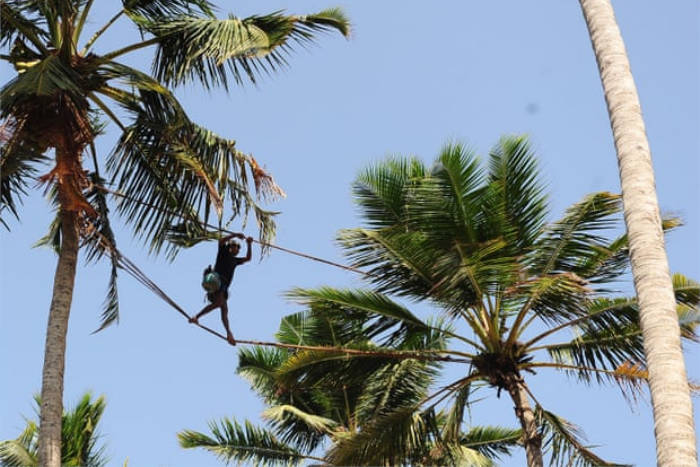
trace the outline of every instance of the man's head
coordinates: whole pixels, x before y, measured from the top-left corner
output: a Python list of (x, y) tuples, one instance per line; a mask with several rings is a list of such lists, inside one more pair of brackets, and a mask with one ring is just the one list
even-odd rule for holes
[(240, 246), (237, 242), (233, 241), (232, 241), (228, 243), (228, 250), (233, 256), (237, 255), (240, 250)]

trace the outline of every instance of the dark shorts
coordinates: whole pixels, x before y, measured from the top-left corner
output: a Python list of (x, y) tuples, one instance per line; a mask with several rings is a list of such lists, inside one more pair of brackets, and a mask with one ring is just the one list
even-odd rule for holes
[(224, 295), (224, 300), (228, 300), (229, 295), (228, 292), (228, 288), (224, 288), (226, 289), (221, 289), (217, 292), (207, 293), (207, 298), (210, 303), (212, 303), (216, 301), (216, 296), (221, 293), (225, 294)]

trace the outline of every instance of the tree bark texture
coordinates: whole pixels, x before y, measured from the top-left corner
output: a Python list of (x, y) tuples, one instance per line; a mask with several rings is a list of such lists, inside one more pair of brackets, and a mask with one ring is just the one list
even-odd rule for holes
[(622, 37), (616, 21), (610, 0), (580, 0), (598, 65), (612, 128), (619, 166), (625, 219), (629, 240), (632, 271), (640, 309), (640, 316), (654, 417), (657, 448), (657, 462), (659, 466), (697, 466), (697, 458), (692, 406), (681, 345), (675, 298), (665, 248), (650, 152), (638, 97)]
[(39, 465), (46, 467), (61, 467), (61, 429), (63, 409), (62, 405), (66, 343), (66, 338), (75, 277), (79, 243), (76, 212), (63, 211), (61, 215), (61, 248), (54, 280), (53, 293), (50, 309), (46, 336), (44, 361), (42, 379), (39, 442)]
[(523, 441), (526, 452), (527, 462), (528, 467), (543, 467), (542, 444), (542, 439), (538, 429), (536, 418), (529, 401), (528, 395), (523, 382), (519, 376), (515, 375), (506, 380), (506, 388), (513, 401), (516, 415), (520, 422), (523, 430)]

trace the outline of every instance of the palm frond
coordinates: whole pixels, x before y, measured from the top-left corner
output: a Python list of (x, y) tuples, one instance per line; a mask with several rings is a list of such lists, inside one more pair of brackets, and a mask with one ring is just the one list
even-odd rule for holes
[(419, 459), (428, 454), (424, 451), (430, 440), (429, 415), (418, 410), (413, 406), (401, 408), (376, 418), (364, 426), (361, 431), (354, 433), (347, 433), (338, 437), (336, 442), (325, 455), (331, 463), (337, 465), (396, 465), (409, 463), (414, 459)]
[(175, 17), (186, 14), (192, 14), (200, 12), (206, 16), (213, 17), (214, 4), (206, 0), (122, 0), (123, 7), (126, 12), (131, 15), (141, 15), (152, 20), (170, 17)]
[(53, 250), (57, 255), (60, 253), (62, 236), (61, 229), (61, 219), (59, 209), (54, 209), (55, 213), (55, 217), (49, 225), (49, 228), (47, 233), (33, 244), (33, 248), (42, 247), (47, 247)]
[(246, 420), (243, 425), (235, 420), (225, 418), (218, 422), (210, 422), (211, 436), (191, 430), (185, 430), (178, 433), (178, 439), (180, 446), (186, 449), (197, 448), (202, 448), (210, 452), (225, 462), (250, 463), (263, 466), (278, 466), (297, 465), (302, 461), (310, 457), (279, 441), (271, 431), (257, 427)]
[[(77, 465), (89, 467), (104, 467), (107, 462), (104, 446), (97, 446), (100, 438), (97, 428), (105, 408), (106, 404), (104, 397), (93, 398), (89, 392), (83, 395), (76, 406), (64, 412), (62, 419), (61, 440), (61, 465)], [(33, 420), (28, 420), (26, 428), (16, 440), (0, 442), (0, 465), (10, 467), (29, 467), (38, 465), (38, 425)], [(35, 398), (38, 415), (40, 403), (38, 394)]]
[(479, 159), (460, 142), (443, 147), (428, 175), (407, 198), (407, 213), (412, 229), (423, 231), (438, 243), (438, 247), (445, 249), (444, 243), (448, 244), (448, 249), (455, 241), (466, 244), (479, 243), (485, 239), (479, 237), (478, 226), (478, 205), (477, 200), (480, 195), (483, 183), (483, 172), (479, 166)]
[(236, 372), (248, 380), (255, 391), (269, 404), (277, 403), (277, 399), (279, 386), (276, 379), (276, 372), (280, 365), (285, 361), (290, 352), (276, 348), (271, 348), (256, 346), (240, 349), (238, 353), (239, 361)]
[(602, 231), (614, 227), (618, 220), (617, 215), (621, 209), (620, 196), (606, 192), (599, 192), (587, 196), (580, 202), (568, 208), (563, 218), (552, 225), (548, 226), (536, 245), (536, 252), (533, 256), (531, 266), (532, 270), (541, 274), (564, 272), (572, 272), (577, 274), (588, 270), (589, 257), (599, 255), (599, 248), (606, 245), (606, 239), (600, 235)]
[(38, 425), (32, 421), (28, 421), (26, 427), (20, 435), (15, 440), (6, 440), (0, 442), (0, 464), (4, 467), (26, 467), (38, 465)]
[(2, 117), (5, 118), (12, 113), (16, 113), (21, 110), (21, 105), (29, 100), (41, 97), (53, 96), (63, 92), (76, 96), (80, 94), (80, 78), (71, 68), (67, 67), (57, 55), (50, 55), (34, 64), (8, 82), (0, 91)]
[(333, 307), (351, 313), (359, 311), (366, 314), (367, 318), (376, 320), (373, 326), (365, 326), (363, 335), (370, 339), (397, 324), (412, 329), (427, 329), (426, 325), (406, 308), (395, 302), (385, 295), (367, 290), (343, 290), (326, 287), (315, 289), (294, 289), (286, 293), (286, 298), (311, 308)]
[(534, 314), (544, 321), (552, 324), (559, 323), (581, 316), (585, 313), (585, 306), (587, 297), (591, 292), (584, 280), (574, 273), (556, 273), (537, 277), (531, 280), (521, 283), (506, 291), (511, 297), (519, 296), (527, 299), (525, 306), (529, 307), (528, 311)]
[(328, 418), (304, 412), (293, 405), (286, 404), (284, 405), (278, 405), (270, 407), (263, 411), (262, 418), (274, 423), (283, 423), (289, 419), (292, 418), (305, 424), (309, 429), (325, 435), (331, 434), (338, 423)]
[(392, 157), (386, 159), (383, 163), (372, 166), (361, 173), (353, 184), (354, 199), (361, 211), (362, 216), (371, 229), (395, 228), (406, 224), (406, 198), (409, 194), (411, 187), (425, 177), (427, 173), (426, 167), (416, 158), (406, 158)]
[(0, 46), (4, 47), (8, 46), (18, 40), (22, 42), (29, 41), (36, 47), (38, 51), (44, 52), (46, 50), (44, 45), (47, 39), (47, 33), (40, 27), (42, 24), (41, 18), (33, 15), (26, 16), (26, 11), (27, 7), (26, 2), (16, 1), (3, 1), (0, 5)]
[[(153, 252), (158, 252), (167, 240), (169, 230), (183, 218), (190, 222), (201, 222), (197, 213), (203, 212), (202, 222), (206, 222), (213, 209), (220, 218), (225, 197), (230, 196), (230, 205), (234, 216), (247, 213), (248, 209), (254, 208), (257, 220), (261, 223), (262, 240), (269, 243), (274, 232), (273, 213), (261, 212), (257, 205), (250, 206), (246, 188), (247, 176), (245, 172), (248, 158), (237, 150), (234, 141), (225, 139), (190, 122), (180, 107), (158, 92), (140, 91), (142, 106), (136, 114), (136, 122), (126, 129), (109, 159), (107, 167), (120, 190), (141, 201), (136, 203), (125, 198), (120, 200), (118, 210), (133, 227), (136, 235), (149, 241)], [(177, 251), (177, 245), (169, 245), (168, 250), (172, 258)]]
[(499, 232), (504, 232), (515, 252), (521, 252), (531, 247), (540, 234), (548, 211), (548, 206), (536, 159), (525, 137), (503, 137), (492, 150), (490, 154), (488, 183), (490, 188), (494, 193), (494, 205), (486, 208), (494, 213), (502, 213), (503, 225), (498, 228)]
[(469, 398), (472, 393), (472, 389), (471, 384), (466, 384), (456, 391), (452, 404), (447, 414), (445, 422), (442, 431), (442, 436), (444, 440), (451, 441), (459, 439), (461, 433), (461, 429), (464, 418), (464, 414), (469, 404)]
[(700, 283), (689, 278), (679, 273), (675, 273), (672, 277), (672, 281), (677, 304), (677, 310), (681, 332), (681, 336), (695, 342), (700, 342), (700, 337), (697, 332), (700, 327)]
[(471, 428), (468, 432), (461, 436), (460, 442), (463, 447), (476, 451), (489, 459), (497, 459), (502, 455), (510, 455), (512, 450), (520, 445), (522, 438), (522, 429), (517, 429), (494, 426), (476, 426)]
[[(629, 266), (629, 247), (627, 235), (624, 234), (611, 241), (603, 244), (595, 244), (591, 245), (591, 252), (577, 267), (578, 274), (592, 284), (602, 284), (617, 280), (626, 272)], [(662, 219), (662, 226), (664, 233), (668, 232), (682, 225), (681, 219), (674, 217), (670, 217)], [(606, 289), (596, 288), (601, 292), (606, 292)]]
[(560, 467), (589, 467), (612, 466), (621, 466), (625, 464), (618, 464), (605, 461), (594, 453), (585, 443), (584, 435), (577, 426), (537, 406), (536, 415), (543, 437), (543, 446), (551, 452), (550, 464), (554, 466)]
[(86, 393), (72, 410), (68, 410), (63, 419), (63, 438), (62, 453), (63, 463), (69, 465), (82, 465), (94, 467), (106, 464), (105, 450), (104, 446), (98, 448), (97, 443), (99, 439), (97, 428), (106, 407), (106, 402), (103, 395), (93, 400), (91, 393)]
[(286, 64), (285, 55), (292, 49), (291, 40), (302, 44), (312, 41), (316, 32), (334, 29), (344, 34), (348, 34), (348, 22), (340, 10), (327, 10), (316, 15), (298, 16), (286, 16), (280, 12), (240, 19), (231, 15), (225, 19), (187, 15), (166, 18), (162, 20), (132, 17), (142, 29), (159, 38), (154, 64), (154, 75), (166, 84), (177, 86), (196, 79), (208, 88), (214, 86), (228, 86), (228, 72), (232, 75), (236, 83), (241, 84), (246, 76), (254, 84), (260, 74), (268, 74)]
[(16, 122), (11, 119), (7, 119), (0, 128), (0, 212), (6, 208), (15, 218), (19, 219), (18, 205), (27, 193), (27, 189), (31, 181), (33, 181), (37, 173), (37, 166), (48, 160), (33, 143), (15, 137)]
[(427, 394), (430, 386), (437, 374), (436, 367), (425, 362), (407, 359), (395, 362), (366, 375), (366, 381), (358, 401), (356, 410), (358, 419), (365, 421), (384, 414), (390, 413), (399, 408), (418, 404)]
[(441, 293), (445, 278), (436, 274), (435, 265), (440, 258), (439, 252), (431, 248), (429, 241), (422, 233), (412, 232), (392, 232), (361, 229), (346, 229), (339, 232), (338, 239), (353, 267), (368, 268), (369, 278), (378, 292), (394, 294), (422, 299), (429, 297), (446, 304), (452, 303), (456, 308), (465, 303), (474, 303), (476, 292), (467, 283), (462, 290), (447, 289), (446, 295)]
[[(627, 362), (645, 362), (637, 301), (631, 298), (600, 298), (586, 302), (586, 315), (576, 320), (576, 328), (578, 335), (568, 343), (544, 346), (555, 361), (563, 364), (571, 363), (579, 367), (614, 370)], [(700, 314), (697, 309), (700, 302), (700, 284), (680, 274), (674, 274), (673, 282), (677, 303), (677, 311), (682, 338), (698, 342), (697, 330), (700, 325)], [(574, 374), (587, 382), (594, 376), (599, 383), (605, 377), (603, 373), (597, 373), (586, 370), (573, 370)]]

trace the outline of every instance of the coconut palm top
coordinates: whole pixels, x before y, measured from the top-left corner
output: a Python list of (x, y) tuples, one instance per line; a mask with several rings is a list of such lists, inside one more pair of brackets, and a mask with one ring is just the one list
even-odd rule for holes
[[(298, 393), (316, 388), (364, 388), (370, 381), (385, 398), (371, 418), (362, 414), (378, 406), (360, 403), (353, 414), (366, 422), (359, 430), (338, 437), (323, 459), (334, 465), (393, 465), (408, 462), (430, 442), (458, 461), (466, 446), (463, 428), (464, 407), (472, 402), (475, 387), (486, 387), (511, 396), (522, 431), (521, 441), (533, 466), (547, 450), (554, 465), (609, 465), (586, 444), (576, 426), (546, 409), (547, 403), (531, 391), (528, 382), (539, 371), (559, 371), (584, 383), (608, 383), (622, 388), (626, 397), (637, 398), (647, 377), (636, 297), (624, 297), (618, 292), (629, 266), (627, 236), (609, 234), (620, 220), (620, 196), (608, 192), (594, 193), (570, 207), (560, 220), (548, 223), (548, 204), (535, 157), (524, 137), (505, 137), (492, 149), (485, 169), (476, 156), (459, 143), (446, 146), (431, 167), (414, 158), (395, 157), (367, 169), (356, 180), (354, 192), (365, 226), (341, 231), (338, 238), (354, 267), (365, 268), (371, 289), (359, 290), (327, 288), (293, 290), (288, 297), (306, 307), (295, 326), (284, 325), (278, 339), (366, 350), (364, 355), (301, 350), (266, 368), (261, 357), (241, 352), (241, 368), (259, 386), (271, 378), (283, 391)], [(454, 359), (442, 365), (462, 365), (461, 377), (441, 387), (414, 384), (426, 368), (418, 364), (410, 374), (388, 371), (397, 359), (429, 358), (438, 355)], [(684, 339), (698, 342), (700, 285), (678, 273), (674, 277), (678, 318)], [(446, 324), (423, 320), (406, 305), (392, 299), (391, 295), (434, 306)], [(450, 414), (449, 431), (434, 430), (440, 413)], [(299, 419), (289, 416), (282, 426), (302, 437), (291, 422)], [(668, 230), (679, 225), (678, 219), (667, 219), (663, 225)], [(391, 353), (411, 348), (411, 354), (400, 356)]]
[[(1, 3), (0, 45), (8, 51), (0, 57), (14, 67), (16, 75), (0, 89), (0, 107), (2, 151), (0, 157), (0, 211), (19, 216), (21, 196), (38, 180), (53, 192), (58, 211), (77, 213), (86, 238), (99, 231), (88, 243), (88, 259), (101, 255), (104, 249), (101, 241), (116, 242), (110, 224), (106, 193), (98, 187), (109, 185), (132, 198), (118, 198), (117, 211), (135, 232), (156, 253), (164, 248), (172, 259), (178, 247), (166, 240), (185, 237), (191, 241), (201, 232), (200, 223), (213, 216), (220, 222), (252, 212), (260, 228), (262, 240), (274, 235), (274, 214), (258, 205), (252, 187), (263, 197), (284, 195), (282, 191), (251, 155), (239, 151), (234, 140), (219, 136), (191, 121), (171, 90), (192, 81), (209, 88), (256, 81), (260, 77), (284, 66), (289, 52), (314, 40), (318, 32), (333, 30), (349, 35), (349, 23), (339, 9), (329, 9), (313, 15), (285, 15), (282, 11), (245, 18), (215, 16), (215, 6), (206, 0), (127, 0), (109, 3), (116, 11), (112, 18), (89, 37), (83, 33), (95, 2), (91, 1), (67, 1), (9, 0)], [(94, 51), (104, 33), (119, 19), (127, 19), (135, 25), (133, 43), (101, 54)], [(111, 152), (103, 157), (96, 152), (94, 141), (111, 122), (122, 132)], [(149, 47), (154, 49), (151, 70), (138, 70), (122, 61), (128, 54)], [(103, 326), (116, 319), (116, 292), (112, 292), (103, 321)], [(56, 221), (42, 242), (60, 246), (60, 222)], [(7, 216), (0, 221), (9, 228)]]

